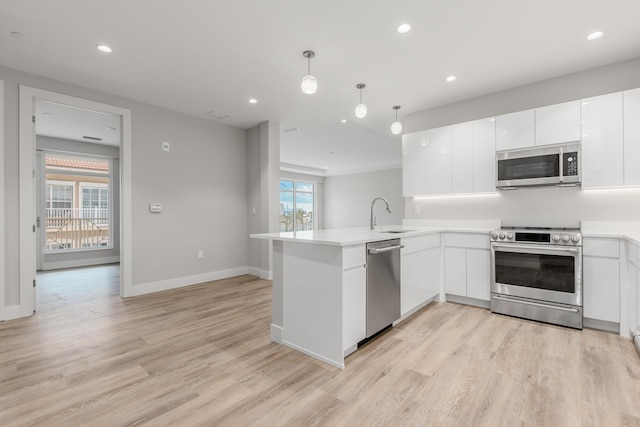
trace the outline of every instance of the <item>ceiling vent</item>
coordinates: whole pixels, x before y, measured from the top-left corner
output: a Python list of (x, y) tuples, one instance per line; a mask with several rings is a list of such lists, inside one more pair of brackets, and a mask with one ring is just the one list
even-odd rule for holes
[(102, 141), (102, 138), (89, 136), (83, 136), (82, 138), (87, 140), (96, 141)]
[(231, 116), (230, 114), (221, 111), (213, 110), (205, 114), (208, 116), (217, 119), (222, 120), (227, 118)]
[(293, 128), (288, 128), (281, 131), (283, 133), (291, 133), (298, 132), (300, 129), (292, 127)]

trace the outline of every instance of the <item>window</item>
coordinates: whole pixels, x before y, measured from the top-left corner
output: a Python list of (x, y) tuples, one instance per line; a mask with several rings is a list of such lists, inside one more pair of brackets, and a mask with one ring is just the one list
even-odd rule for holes
[(313, 230), (315, 227), (314, 217), (315, 195), (315, 186), (313, 183), (289, 180), (280, 180), (280, 231), (300, 231)]
[(46, 180), (45, 185), (46, 190), (45, 203), (46, 233), (45, 252), (60, 252), (72, 250), (90, 250), (98, 248), (111, 247), (112, 223), (110, 200), (111, 170), (111, 159), (85, 155), (45, 151)]

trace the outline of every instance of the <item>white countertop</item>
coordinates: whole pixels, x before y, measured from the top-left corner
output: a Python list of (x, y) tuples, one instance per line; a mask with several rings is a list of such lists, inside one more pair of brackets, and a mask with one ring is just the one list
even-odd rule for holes
[(611, 221), (582, 221), (581, 230), (584, 237), (616, 238), (621, 239), (626, 239), (636, 244), (640, 244), (640, 222), (635, 222), (623, 221), (619, 222)]
[[(381, 226), (372, 231), (368, 227), (350, 228), (328, 229), (309, 231), (272, 233), (250, 234), (251, 238), (281, 241), (299, 242), (328, 245), (345, 246), (353, 245), (385, 240), (423, 235), (444, 232), (454, 232), (479, 233), (488, 234), (492, 228), (478, 227), (445, 227), (443, 226), (433, 227), (406, 225), (400, 225), (394, 226), (390, 225), (388, 226)], [(388, 231), (402, 231), (393, 233)]]

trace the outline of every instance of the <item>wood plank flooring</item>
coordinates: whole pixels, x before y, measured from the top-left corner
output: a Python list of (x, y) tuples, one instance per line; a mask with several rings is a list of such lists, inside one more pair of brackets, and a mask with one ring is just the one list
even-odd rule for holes
[(592, 330), (578, 331), (491, 314), (488, 310), (448, 303), (434, 303), (348, 357), (346, 370), (337, 369), (269, 340), (271, 309), (271, 282), (244, 276), (123, 300), (118, 297), (118, 266), (107, 266), (94, 269), (78, 269), (40, 275), (38, 314), (30, 318), (0, 323), (0, 425), (6, 426), (387, 426), (640, 426), (640, 362), (630, 342), (614, 334)]

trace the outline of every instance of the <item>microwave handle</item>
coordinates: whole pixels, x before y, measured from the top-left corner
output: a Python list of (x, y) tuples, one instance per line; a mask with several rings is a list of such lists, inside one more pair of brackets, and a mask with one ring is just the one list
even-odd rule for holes
[(559, 182), (562, 183), (564, 182), (564, 148), (560, 146), (559, 151), (559, 157), (560, 155), (559, 162)]

